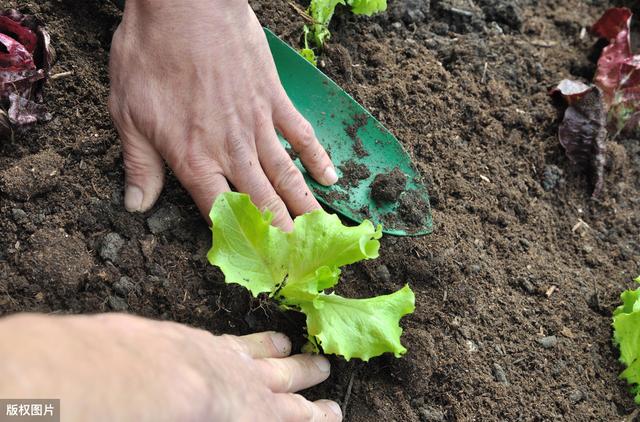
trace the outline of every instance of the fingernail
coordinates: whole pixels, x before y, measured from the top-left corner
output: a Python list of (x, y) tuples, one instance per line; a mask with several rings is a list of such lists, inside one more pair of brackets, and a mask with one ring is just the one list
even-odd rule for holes
[(124, 201), (125, 209), (130, 212), (136, 212), (141, 210), (143, 200), (144, 196), (143, 191), (139, 187), (131, 185), (127, 185), (125, 189), (125, 196)]
[(336, 402), (332, 401), (327, 401), (327, 405), (336, 416), (341, 417), (342, 415), (342, 411), (340, 407)]
[(330, 185), (334, 184), (338, 181), (338, 177), (336, 172), (333, 166), (328, 166), (325, 170), (323, 175), (325, 184)]
[(291, 343), (288, 337), (281, 333), (271, 333), (270, 337), (275, 349), (284, 355), (289, 355), (291, 348)]
[(317, 355), (313, 355), (315, 356), (312, 356), (313, 361), (320, 371), (325, 372), (329, 372), (330, 370), (330, 364), (328, 360), (325, 357)]

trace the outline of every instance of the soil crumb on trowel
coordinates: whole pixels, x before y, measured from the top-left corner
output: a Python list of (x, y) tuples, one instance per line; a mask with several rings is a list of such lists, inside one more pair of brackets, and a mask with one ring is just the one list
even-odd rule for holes
[(353, 187), (357, 186), (360, 182), (362, 180), (369, 178), (371, 174), (368, 168), (363, 164), (357, 163), (352, 160), (347, 160), (344, 164), (339, 166), (339, 168), (342, 172), (342, 177), (338, 180), (338, 185), (344, 187)]
[(407, 180), (407, 176), (397, 167), (390, 172), (376, 175), (376, 176), (370, 186), (371, 188), (371, 197), (378, 202), (396, 202), (400, 196), (405, 190)]
[(386, 214), (382, 217), (382, 221), (383, 225), (393, 227), (405, 227), (410, 231), (421, 228), (429, 211), (429, 204), (424, 202), (419, 195), (412, 194), (412, 192), (406, 191), (407, 175), (396, 167), (391, 172), (377, 175), (371, 184), (371, 196), (377, 203), (388, 202), (394, 202), (398, 204), (397, 211)]
[(348, 197), (343, 193), (335, 190), (335, 189), (331, 189), (327, 191), (316, 190), (314, 194), (318, 196), (328, 203), (332, 204), (337, 201), (345, 201)]
[(357, 134), (358, 130), (362, 127), (366, 126), (368, 119), (367, 114), (361, 113), (363, 114), (355, 114), (353, 117), (353, 124), (346, 126), (345, 130), (349, 137), (353, 140), (353, 144), (352, 148), (354, 152), (358, 158), (362, 158), (369, 155), (364, 146), (361, 139)]

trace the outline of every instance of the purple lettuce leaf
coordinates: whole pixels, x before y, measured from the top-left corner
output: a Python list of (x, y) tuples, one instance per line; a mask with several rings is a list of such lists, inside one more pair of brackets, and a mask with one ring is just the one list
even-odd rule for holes
[(607, 114), (602, 99), (603, 95), (601, 90), (595, 86), (588, 86), (580, 82), (564, 80), (551, 92), (560, 94), (568, 104), (564, 117), (559, 127), (559, 140), (565, 151), (571, 163), (577, 167), (595, 175), (595, 184), (592, 196), (599, 197), (604, 187), (604, 168), (606, 155), (607, 125)]
[(606, 142), (610, 138), (614, 138), (620, 134), (629, 134), (638, 128), (640, 121), (640, 55), (632, 55), (630, 33), (631, 11), (626, 8), (611, 8), (590, 28), (590, 32), (597, 37), (606, 39), (609, 43), (603, 50), (598, 60), (596, 72), (592, 86), (576, 81), (564, 80), (555, 88), (551, 90), (551, 94), (561, 94), (568, 106), (558, 132), (560, 141), (571, 163), (595, 175), (595, 185), (592, 197), (599, 197), (603, 191)]
[(44, 87), (55, 59), (55, 53), (50, 44), (49, 34), (34, 16), (25, 15), (13, 9), (9, 9), (0, 13), (0, 108), (0, 136), (5, 137), (11, 134), (15, 128), (30, 124), (49, 120), (51, 117), (42, 103)]

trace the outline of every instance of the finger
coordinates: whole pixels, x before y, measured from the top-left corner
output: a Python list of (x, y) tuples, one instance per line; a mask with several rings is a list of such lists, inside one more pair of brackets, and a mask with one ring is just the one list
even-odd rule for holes
[(284, 91), (282, 89), (280, 104), (274, 109), (273, 116), (274, 122), (276, 126), (299, 155), (305, 167), (316, 181), (327, 186), (337, 183), (338, 177), (330, 158), (317, 139), (312, 126), (296, 109), (291, 102)]
[(189, 193), (199, 209), (202, 215), (209, 221), (209, 213), (216, 197), (223, 192), (231, 191), (229, 185), (219, 169), (205, 154), (199, 158), (178, 162), (168, 162), (175, 173), (180, 182)]
[(269, 130), (257, 143), (257, 147), (258, 153), (262, 167), (276, 191), (285, 203), (292, 215), (299, 215), (320, 208), (319, 204), (308, 187), (301, 172), (295, 165), (278, 139), (275, 130)]
[(284, 358), (278, 359), (268, 358), (256, 362), (262, 371), (263, 378), (270, 389), (276, 393), (295, 392), (313, 386), (327, 379), (330, 373), (330, 365), (328, 360), (322, 355), (300, 354)]
[(238, 173), (230, 175), (230, 181), (239, 191), (248, 193), (256, 206), (263, 211), (268, 209), (272, 212), (274, 217), (273, 222), (274, 225), (286, 231), (292, 230), (293, 226), (293, 222), (285, 205), (281, 198), (278, 196), (271, 183), (265, 174), (258, 159), (249, 161), (250, 165), (244, 168)]
[(288, 356), (291, 351), (291, 343), (288, 337), (281, 333), (273, 332), (263, 332), (237, 337), (235, 337), (236, 340), (243, 349), (250, 355), (255, 358), (280, 358)]
[(342, 413), (340, 407), (336, 402), (328, 400), (320, 400), (313, 402), (307, 400), (302, 396), (298, 394), (276, 394), (273, 403), (273, 407), (283, 421), (300, 422), (298, 421), (325, 422), (338, 422), (342, 420)]
[(125, 190), (124, 205), (128, 212), (144, 212), (150, 209), (155, 203), (162, 189), (164, 182), (164, 163), (160, 155), (146, 138), (140, 134), (119, 130), (122, 146), (125, 175)]

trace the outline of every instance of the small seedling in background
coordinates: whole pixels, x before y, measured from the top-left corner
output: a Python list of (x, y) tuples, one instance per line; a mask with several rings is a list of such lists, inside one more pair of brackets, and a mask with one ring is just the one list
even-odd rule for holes
[(304, 48), (300, 50), (300, 54), (315, 66), (317, 66), (317, 61), (315, 53), (309, 44), (309, 37), (310, 31), (307, 25), (303, 26), (304, 36)]
[(304, 25), (304, 40), (305, 48), (300, 51), (304, 57), (315, 65), (316, 63), (316, 54), (310, 46), (312, 42), (317, 48), (322, 49), (326, 40), (330, 37), (329, 24), (333, 16), (335, 9), (338, 4), (349, 6), (354, 14), (370, 16), (377, 13), (385, 11), (387, 7), (386, 0), (311, 0), (310, 4), (306, 12), (312, 24)]

